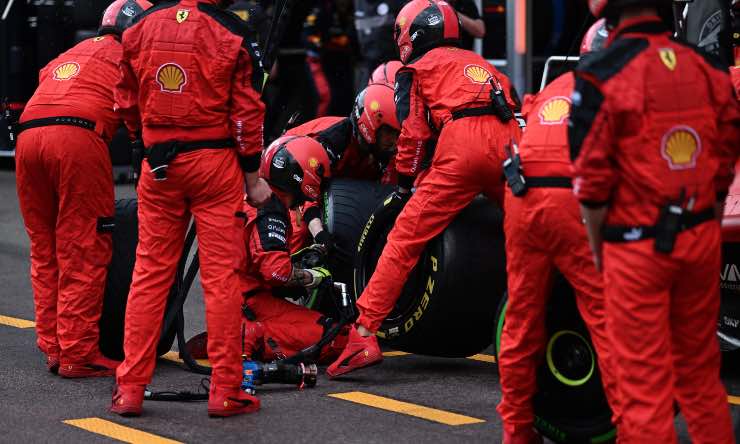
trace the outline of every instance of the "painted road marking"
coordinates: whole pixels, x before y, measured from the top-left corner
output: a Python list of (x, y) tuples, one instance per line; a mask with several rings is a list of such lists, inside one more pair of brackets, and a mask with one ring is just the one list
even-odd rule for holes
[(728, 395), (728, 401), (730, 404), (739, 405), (740, 405), (740, 396), (736, 396)]
[(388, 351), (382, 353), (384, 357), (394, 357), (410, 355), (411, 354), (407, 352), (397, 351)]
[[(184, 362), (179, 356), (179, 352), (172, 350), (159, 357), (176, 363), (184, 364)], [(196, 362), (202, 366), (211, 367), (210, 361), (202, 359), (197, 359)]]
[(466, 425), (486, 422), (484, 420), (450, 412), (396, 400), (363, 392), (346, 392), (330, 394), (328, 396), (384, 410), (420, 418), (452, 426)]
[(83, 429), (89, 432), (115, 439), (126, 443), (157, 444), (183, 444), (180, 442), (162, 437), (99, 418), (87, 418), (67, 420), (63, 421), (66, 424)]
[(33, 321), (17, 318), (6, 316), (0, 315), (0, 324), (18, 328), (31, 328), (35, 327), (35, 322)]
[(496, 360), (495, 356), (486, 354), (475, 354), (477, 355), (470, 356), (466, 359), (469, 359), (484, 362), (494, 363), (497, 361)]

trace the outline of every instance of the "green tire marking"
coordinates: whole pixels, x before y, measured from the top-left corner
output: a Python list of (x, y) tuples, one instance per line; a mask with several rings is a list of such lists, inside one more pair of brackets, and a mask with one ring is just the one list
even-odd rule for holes
[(496, 340), (497, 362), (500, 358), (501, 346), (501, 337), (504, 324), (505, 317), (508, 306), (508, 299), (502, 309), (498, 321), (497, 319)]
[[(566, 385), (573, 387), (582, 385), (590, 379), (595, 369), (595, 357), (592, 349), (585, 338), (577, 332), (569, 330), (561, 330), (554, 334), (548, 343), (546, 351), (546, 359), (548, 367), (557, 380)], [(555, 341), (560, 337), (569, 334), (574, 335), (583, 341), (587, 345), (591, 358), (591, 368), (585, 377), (575, 380), (565, 377), (554, 365), (552, 353)]]

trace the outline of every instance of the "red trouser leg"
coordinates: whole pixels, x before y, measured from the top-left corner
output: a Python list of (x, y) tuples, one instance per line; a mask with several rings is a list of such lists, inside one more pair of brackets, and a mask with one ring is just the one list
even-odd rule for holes
[[(280, 357), (274, 355), (274, 353), (288, 357), (318, 342), (322, 335), (324, 330), (323, 326), (318, 321), (323, 317), (321, 313), (289, 302), (284, 299), (273, 296), (271, 292), (263, 291), (249, 298), (246, 303), (255, 315), (257, 322), (261, 323), (264, 329), (265, 349), (267, 355), (262, 358), (268, 361)], [(277, 344), (277, 348), (271, 345), (270, 342)], [(251, 350), (247, 350), (248, 355)]]
[(605, 244), (604, 254), (607, 330), (613, 346), (622, 411), (622, 419), (619, 429), (619, 441), (627, 443), (676, 442), (673, 415), (673, 400), (678, 399), (694, 442), (733, 442), (726, 395), (719, 379), (719, 352), (715, 334), (719, 295), (715, 272), (719, 267), (719, 227), (712, 221), (680, 234), (670, 256), (656, 253), (650, 240), (627, 244)]
[(48, 355), (58, 355), (60, 350), (57, 335), (58, 268), (56, 256), (56, 239), (55, 235), (58, 203), (55, 181), (44, 157), (47, 150), (43, 129), (32, 129), (24, 132), (19, 138), (15, 156), (16, 160), (16, 184), (20, 207), (26, 230), (30, 240), (31, 260), (31, 283), (33, 288), (37, 342), (39, 349)]
[(112, 251), (112, 240), (110, 232), (98, 232), (98, 218), (114, 216), (114, 190), (112, 168), (107, 146), (100, 137), (88, 130), (71, 127), (64, 127), (65, 134), (57, 135), (63, 140), (77, 140), (59, 147), (59, 207), (56, 236), (57, 258), (59, 266), (58, 327), (57, 331), (61, 350), (61, 365), (90, 362), (99, 352), (99, 336), (98, 323), (101, 315), (107, 270)]
[(243, 207), (244, 186), (242, 173), (238, 165), (235, 152), (231, 150), (207, 150), (200, 153), (192, 153), (199, 157), (187, 159), (193, 164), (193, 175), (196, 179), (190, 192), (191, 210), (195, 219), (201, 268), (200, 273), (204, 294), (208, 335), (208, 355), (213, 368), (211, 379), (213, 385), (230, 389), (240, 387), (242, 378), (240, 325), (242, 296), (239, 290), (239, 281), (236, 272), (242, 256), (246, 254), (243, 242), (244, 219), (235, 215)]
[[(486, 125), (490, 120), (483, 118), (469, 118), (448, 123), (442, 131), (431, 168), (401, 212), (388, 236), (388, 240), (369, 283), (356, 303), (361, 313), (356, 322), (374, 333), (379, 328), (382, 322), (392, 310), (411, 271), (429, 240), (443, 231), (462, 209), (466, 207), (478, 193), (484, 192), (491, 194), (496, 187), (496, 182), (501, 175), (500, 158), (496, 147), (508, 141), (498, 125)], [(497, 130), (502, 133), (498, 136), (490, 134)]]
[(716, 223), (707, 223), (682, 235), (684, 243), (702, 246), (691, 250), (694, 261), (679, 272), (672, 294), (670, 318), (671, 323), (673, 362), (676, 382), (675, 395), (687, 423), (692, 442), (696, 444), (723, 443), (735, 443), (726, 391), (720, 380), (720, 353), (716, 335), (716, 323), (720, 302), (719, 282), (716, 278), (716, 270), (720, 269), (720, 231)]
[[(33, 173), (39, 181), (37, 186), (22, 179), (19, 191), (33, 228), (32, 247), (36, 252), (37, 259), (32, 271), (38, 289), (37, 304), (45, 342), (50, 342), (52, 327), (60, 350), (62, 365), (89, 362), (98, 352), (98, 323), (101, 313), (107, 266), (110, 260), (112, 246), (110, 234), (98, 232), (98, 218), (113, 216), (114, 198), (111, 166), (106, 144), (93, 132), (75, 127), (59, 126), (28, 131), (22, 140), (35, 145), (30, 154), (37, 170)], [(27, 171), (29, 157), (21, 155), (19, 162), (22, 170)], [(54, 323), (52, 312), (56, 312), (56, 319)]]
[(134, 271), (126, 309), (124, 335), (124, 349), (125, 359), (116, 372), (116, 381), (118, 386), (131, 385), (145, 386), (150, 382), (155, 367), (156, 347), (160, 337), (164, 311), (169, 291), (174, 281), (177, 264), (182, 252), (186, 230), (190, 217), (185, 200), (185, 170), (177, 158), (169, 167), (167, 181), (155, 182), (147, 163), (143, 164), (143, 173), (137, 187), (139, 236)]
[(497, 409), (503, 421), (505, 431), (511, 436), (531, 431), (534, 421), (532, 399), (537, 389), (536, 370), (542, 359), (546, 342), (545, 309), (550, 294), (552, 267), (549, 249), (550, 239), (543, 238), (547, 230), (542, 208), (538, 205), (539, 195), (534, 189), (521, 198), (514, 197), (507, 187), (504, 199), (505, 216), (504, 227), (506, 241), (508, 302), (498, 361), (502, 398)]
[(598, 359), (599, 368), (606, 397), (613, 413), (612, 419), (614, 423), (618, 423), (621, 409), (616, 384), (615, 363), (609, 338), (607, 334), (604, 290), (602, 274), (595, 268), (584, 225), (581, 220), (579, 205), (570, 190), (552, 190), (550, 195), (554, 205), (548, 212), (548, 225), (557, 235), (557, 241), (552, 243), (555, 266), (563, 275), (573, 288), (579, 312), (589, 331)]

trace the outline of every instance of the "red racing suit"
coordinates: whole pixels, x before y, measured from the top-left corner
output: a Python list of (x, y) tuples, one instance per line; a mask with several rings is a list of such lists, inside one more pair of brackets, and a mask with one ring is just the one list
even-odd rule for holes
[(594, 265), (578, 206), (570, 188), (571, 172), (567, 135), (567, 127), (574, 82), (574, 74), (568, 73), (557, 78), (531, 100), (526, 100), (521, 113), (528, 123), (519, 147), (523, 170), (529, 189), (525, 195), (517, 198), (507, 186), (504, 199), (504, 225), (507, 258), (508, 302), (499, 358), (502, 398), (499, 410), (507, 433), (513, 436), (532, 429), (534, 420), (532, 400), (537, 388), (536, 368), (542, 360), (546, 343), (545, 316), (554, 270), (559, 270), (574, 288), (577, 303), (597, 351), (602, 378), (608, 399), (617, 417), (615, 383), (609, 343), (606, 333), (602, 280)]
[(393, 158), (384, 169), (380, 168), (379, 164), (361, 150), (359, 141), (354, 136), (351, 122), (349, 118), (330, 116), (315, 119), (288, 130), (285, 135), (302, 136), (311, 137), (320, 142), (326, 149), (332, 164), (332, 178), (349, 178), (361, 180), (379, 181), (384, 184), (395, 183), (396, 178), (395, 162)]
[[(460, 211), (468, 205), (478, 193), (484, 193), (501, 204), (502, 197), (501, 168), (504, 145), (519, 138), (520, 131), (515, 118), (505, 123), (490, 113), (491, 77), (495, 78), (501, 86), (510, 108), (516, 107), (509, 80), (481, 57), (473, 52), (452, 47), (438, 47), (406, 66), (397, 74), (396, 103), (401, 130), (396, 161), (400, 185), (410, 189), (419, 171), (426, 144), (435, 136), (432, 127), (441, 129), (431, 165), (395, 222), (374, 273), (358, 301), (360, 316), (357, 322), (374, 333), (392, 309), (410, 272), (428, 241), (444, 230)], [(485, 108), (488, 114), (455, 118), (466, 110)]]
[(107, 266), (110, 260), (112, 246), (110, 232), (114, 207), (114, 190), (108, 144), (120, 123), (113, 111), (113, 87), (118, 77), (118, 65), (122, 54), (120, 42), (112, 34), (85, 40), (53, 60), (40, 72), (39, 86), (21, 116), (21, 125), (34, 120), (62, 116), (88, 120), (92, 125), (88, 129), (70, 125), (53, 125), (28, 129), (20, 133), (16, 153), (17, 176), (16, 183), (20, 206), (31, 245), (31, 280), (34, 294), (37, 341), (39, 348), (50, 357), (60, 357), (62, 365), (89, 363), (98, 352), (99, 333), (98, 322), (101, 314)]
[[(247, 38), (248, 29), (238, 17), (219, 8), (216, 1), (183, 0), (177, 4), (165, 3), (145, 11), (123, 35), (124, 58), (121, 66), (122, 76), (116, 91), (116, 103), (131, 132), (141, 131), (148, 153), (153, 146), (168, 142), (203, 142), (204, 148), (178, 154), (169, 164), (166, 180), (157, 181), (146, 161), (138, 187), (139, 205), (139, 242), (135, 268), (126, 312), (124, 350), (126, 359), (117, 370), (117, 385), (145, 385), (150, 382), (155, 364), (155, 353), (167, 298), (181, 253), (186, 230), (192, 214), (197, 230), (208, 331), (208, 354), (213, 365), (212, 386), (236, 391), (242, 381), (240, 355), (240, 314), (241, 296), (236, 268), (245, 252), (240, 242), (244, 221), (240, 216), (244, 193), (243, 171), (252, 173), (258, 169), (261, 150), (264, 107), (260, 99), (263, 72), (254, 48)], [(232, 139), (237, 149), (207, 149), (210, 142)]]
[[(242, 318), (243, 344), (244, 354), (251, 359), (266, 362), (291, 356), (301, 350), (318, 342), (330, 322), (321, 313), (290, 302), (274, 292), (284, 287), (292, 273), (291, 251), (304, 243), (291, 244), (294, 222), (283, 204), (273, 195), (272, 201), (259, 210), (245, 206), (248, 222), (244, 231), (247, 255), (240, 269), (240, 288), (244, 296), (246, 309)], [(336, 359), (346, 344), (347, 337), (346, 330), (321, 350), (320, 362), (328, 363)]]
[[(608, 334), (612, 345), (622, 413), (618, 434), (621, 443), (676, 442), (673, 401), (677, 399), (694, 443), (734, 443), (726, 392), (719, 378), (720, 354), (715, 332), (719, 305), (720, 225), (713, 217), (714, 202), (726, 195), (738, 149), (740, 115), (726, 69), (699, 50), (671, 39), (669, 32), (657, 17), (642, 17), (626, 21), (611, 33), (608, 48), (577, 68), (569, 138), (572, 158), (576, 159), (574, 191), (582, 206), (607, 209), (604, 231), (603, 262)], [(654, 231), (663, 206), (671, 202), (686, 209), (671, 253), (657, 252)]]

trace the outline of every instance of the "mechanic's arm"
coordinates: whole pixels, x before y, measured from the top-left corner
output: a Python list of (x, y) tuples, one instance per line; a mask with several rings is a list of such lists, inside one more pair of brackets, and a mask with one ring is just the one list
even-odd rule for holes
[(397, 151), (395, 159), (395, 163), (398, 174), (398, 191), (402, 194), (409, 194), (412, 187), (424, 154), (427, 141), (431, 138), (433, 133), (427, 121), (427, 114), (423, 102), (419, 96), (417, 80), (412, 70), (402, 70), (397, 73), (395, 96), (397, 117), (401, 127), (401, 132), (397, 142)]
[(232, 136), (236, 143), (240, 166), (245, 175), (245, 179), (248, 203), (253, 206), (260, 207), (267, 203), (272, 193), (266, 182), (258, 176), (258, 172), (263, 145), (263, 128), (265, 108), (264, 104), (260, 99), (264, 78), (264, 72), (260, 61), (256, 56), (250, 42), (245, 38), (243, 43), (239, 50), (232, 84), (230, 108), (230, 120)]
[(571, 159), (574, 163), (574, 193), (579, 201), (596, 267), (600, 272), (602, 268), (602, 230), (608, 210), (608, 201), (616, 179), (616, 174), (612, 168), (613, 136), (608, 112), (604, 103), (604, 97), (597, 85), (588, 80), (577, 77), (574, 98), (580, 95), (581, 99), (573, 101), (568, 134), (571, 155)]
[(483, 20), (479, 18), (473, 18), (466, 15), (458, 11), (458, 16), (463, 29), (474, 38), (482, 38), (485, 36), (486, 30), (485, 24)]
[(130, 53), (124, 44), (123, 55), (119, 65), (120, 75), (114, 91), (114, 109), (122, 119), (128, 131), (130, 140), (134, 140), (138, 138), (141, 132), (142, 125), (138, 105), (138, 99), (139, 87), (137, 78), (130, 63)]
[(740, 137), (740, 102), (728, 90), (732, 88), (725, 76), (712, 83), (717, 86), (715, 96), (720, 98), (714, 108), (719, 110), (717, 117), (718, 133), (720, 141), (715, 148), (717, 152), (715, 154), (720, 162), (715, 179), (715, 190), (716, 194), (715, 215), (720, 222), (724, 214), (724, 206), (729, 188), (735, 176), (735, 169), (740, 153), (740, 145), (738, 141)]

